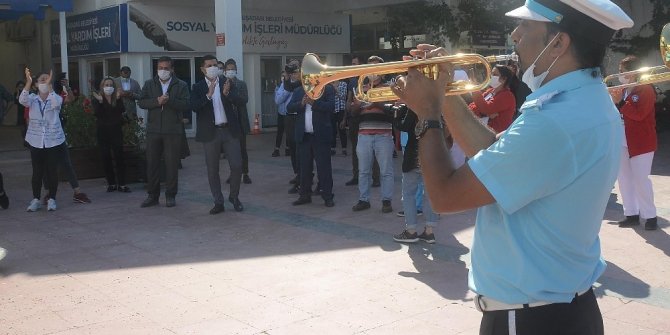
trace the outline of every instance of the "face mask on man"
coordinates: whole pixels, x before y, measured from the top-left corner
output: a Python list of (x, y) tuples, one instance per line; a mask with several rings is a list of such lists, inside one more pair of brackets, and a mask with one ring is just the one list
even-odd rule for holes
[(219, 76), (219, 68), (215, 66), (211, 66), (206, 68), (206, 75), (209, 79), (213, 79)]
[(104, 87), (103, 90), (104, 94), (108, 95), (112, 95), (112, 94), (114, 91), (114, 87), (106, 86), (108, 87)]
[(166, 81), (171, 78), (171, 71), (167, 70), (161, 70), (163, 69), (157, 71), (158, 75), (158, 76), (161, 80)]
[(537, 90), (541, 86), (543, 82), (546, 78), (550, 70), (556, 62), (560, 56), (554, 60), (546, 71), (536, 76), (534, 74), (534, 70), (537, 62), (547, 49), (556, 39), (560, 34), (556, 34), (553, 39), (549, 42), (531, 65), (531, 66), (526, 69), (523, 74), (522, 80), (529, 88), (533, 92)]
[(237, 74), (237, 71), (235, 70), (226, 70), (225, 72), (225, 76), (230, 79), (235, 78)]
[(49, 92), (49, 85), (45, 83), (42, 83), (38, 84), (38, 89), (40, 93), (45, 94)]

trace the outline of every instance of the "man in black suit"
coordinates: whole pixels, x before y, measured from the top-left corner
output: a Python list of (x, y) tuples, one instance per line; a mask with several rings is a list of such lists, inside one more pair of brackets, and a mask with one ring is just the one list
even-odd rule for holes
[(327, 85), (323, 94), (318, 100), (313, 100), (306, 95), (302, 85), (296, 88), (287, 107), (288, 113), (297, 113), (295, 125), (295, 139), (298, 146), (300, 170), (299, 174), (300, 182), (300, 197), (292, 205), (299, 205), (311, 203), (311, 194), (313, 161), (316, 160), (318, 178), (321, 189), (321, 195), (327, 207), (334, 207), (332, 188), (333, 182), (330, 149), (330, 145), (332, 134), (331, 116), (334, 112), (335, 106), (335, 91), (332, 85)]
[(201, 71), (205, 74), (205, 78), (194, 85), (191, 97), (191, 107), (197, 115), (197, 124), (196, 141), (203, 142), (210, 188), (214, 199), (215, 206), (210, 210), (210, 214), (217, 214), (225, 210), (220, 178), (219, 173), (219, 157), (222, 147), (226, 153), (230, 168), (230, 189), (229, 200), (233, 205), (236, 211), (243, 211), (243, 206), (238, 198), (242, 172), (242, 162), (239, 138), (241, 134), (240, 122), (237, 116), (237, 112), (233, 103), (234, 99), (230, 83), (225, 76), (221, 75), (217, 66), (217, 58), (211, 55), (207, 55), (202, 58)]

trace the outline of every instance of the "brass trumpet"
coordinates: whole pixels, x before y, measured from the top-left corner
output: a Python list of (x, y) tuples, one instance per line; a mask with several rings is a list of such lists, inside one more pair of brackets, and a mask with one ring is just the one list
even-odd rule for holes
[(609, 92), (610, 91), (642, 85), (662, 82), (670, 80), (670, 72), (668, 71), (670, 68), (670, 22), (663, 27), (660, 38), (660, 47), (661, 57), (665, 65), (661, 65), (652, 67), (645, 67), (632, 71), (624, 72), (607, 76), (604, 80), (605, 84), (608, 84), (621, 76), (634, 74), (634, 75), (639, 76), (637, 81), (635, 82), (608, 87)]
[(356, 99), (366, 102), (377, 102), (398, 100), (398, 98), (389, 87), (372, 88), (363, 93), (363, 77), (369, 75), (400, 74), (406, 72), (411, 68), (416, 68), (429, 78), (436, 79), (438, 74), (438, 65), (447, 62), (454, 65), (472, 65), (481, 64), (485, 75), (483, 81), (478, 83), (464, 80), (455, 81), (449, 84), (444, 95), (458, 95), (483, 89), (487, 87), (491, 77), (491, 67), (490, 63), (517, 59), (516, 54), (486, 57), (476, 54), (458, 54), (427, 59), (419, 59), (404, 61), (399, 61), (376, 64), (369, 64), (349, 66), (329, 66), (321, 63), (317, 55), (309, 53), (304, 56), (302, 63), (301, 72), (302, 85), (307, 96), (313, 99), (317, 99), (322, 95), (326, 85), (335, 81), (356, 76), (361, 77), (356, 92)]

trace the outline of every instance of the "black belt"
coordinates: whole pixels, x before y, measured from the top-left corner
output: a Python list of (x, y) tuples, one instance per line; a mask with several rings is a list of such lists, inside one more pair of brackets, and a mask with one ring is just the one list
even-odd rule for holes
[(216, 128), (226, 128), (228, 127), (228, 123), (221, 123), (223, 124), (215, 125)]

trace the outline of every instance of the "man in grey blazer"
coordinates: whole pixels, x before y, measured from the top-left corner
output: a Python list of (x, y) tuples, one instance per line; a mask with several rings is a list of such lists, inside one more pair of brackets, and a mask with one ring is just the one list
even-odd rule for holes
[(226, 153), (230, 168), (230, 191), (228, 200), (232, 203), (236, 211), (243, 211), (243, 206), (238, 197), (239, 193), (242, 173), (242, 157), (239, 138), (243, 135), (234, 101), (238, 101), (237, 92), (232, 89), (231, 80), (220, 74), (217, 65), (217, 59), (212, 55), (207, 55), (202, 58), (201, 70), (205, 76), (204, 79), (194, 84), (191, 97), (191, 108), (197, 115), (197, 122), (196, 141), (203, 143), (209, 184), (214, 201), (214, 206), (209, 213), (213, 215), (224, 211), (224, 199), (221, 189), (221, 182), (219, 172), (219, 157), (222, 147)]
[(136, 80), (131, 78), (131, 69), (127, 66), (123, 66), (120, 70), (120, 76), (115, 79), (118, 88), (124, 105), (126, 116), (130, 119), (137, 119), (137, 112), (136, 101), (139, 100), (141, 93), (141, 88), (139, 84)]
[(139, 101), (139, 107), (147, 110), (146, 130), (147, 182), (147, 189), (148, 197), (141, 205), (141, 207), (157, 206), (160, 193), (160, 175), (159, 171), (161, 158), (165, 159), (166, 173), (166, 207), (172, 207), (176, 205), (175, 198), (178, 188), (178, 171), (182, 150), (182, 138), (184, 134), (184, 127), (182, 122), (185, 113), (190, 112), (190, 93), (187, 84), (173, 75), (173, 62), (170, 57), (165, 56), (158, 58), (157, 67), (157, 76), (145, 82)]
[(246, 83), (237, 77), (237, 67), (234, 59), (230, 58), (225, 63), (225, 70), (224, 75), (231, 83), (231, 91), (234, 93), (230, 96), (237, 110), (242, 132), (239, 140), (241, 145), (243, 182), (246, 184), (251, 184), (252, 182), (249, 176), (249, 165), (246, 136), (250, 133), (250, 124), (247, 111), (248, 91)]

